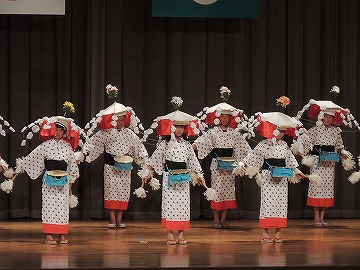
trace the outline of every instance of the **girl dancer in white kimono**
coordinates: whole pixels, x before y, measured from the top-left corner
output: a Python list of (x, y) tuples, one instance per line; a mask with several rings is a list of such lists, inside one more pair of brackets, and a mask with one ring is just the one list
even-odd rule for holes
[[(287, 227), (288, 190), (288, 177), (273, 177), (269, 169), (270, 166), (283, 167), (295, 169), (294, 171), (295, 177), (304, 177), (301, 171), (297, 169), (298, 164), (294, 156), (288, 146), (286, 142), (282, 139), (285, 133), (298, 128), (297, 123), (291, 121), (290, 116), (287, 124), (276, 119), (287, 115), (276, 112), (272, 113), (262, 114), (269, 116), (275, 116), (275, 119), (261, 119), (271, 128), (275, 128), (272, 134), (266, 139), (260, 142), (245, 158), (243, 162), (246, 168), (251, 168), (261, 169), (258, 183), (261, 187), (261, 198), (259, 220), (259, 227), (262, 228), (262, 243), (272, 243), (273, 241), (269, 235), (269, 228), (275, 228), (275, 242), (280, 244), (283, 240), (280, 236), (281, 229)], [(266, 128), (262, 129), (263, 125), (259, 125), (259, 132), (264, 136), (262, 132), (270, 128)]]
[[(193, 171), (197, 174), (201, 174), (202, 170), (199, 162), (189, 142), (183, 137), (185, 125), (175, 125), (175, 130), (174, 132), (175, 138), (171, 140), (171, 136), (168, 136), (166, 140), (161, 141), (148, 161), (148, 166), (158, 174), (163, 175), (162, 196), (162, 224), (168, 232), (167, 239), (167, 244), (171, 245), (176, 244), (173, 231), (178, 229), (179, 235), (179, 244), (185, 244), (188, 242), (184, 237), (184, 230), (188, 230), (190, 227), (190, 182), (178, 184), (170, 184), (168, 181), (169, 172), (166, 168), (166, 161), (177, 163), (182, 163), (185, 165), (183, 169), (187, 168)], [(204, 184), (204, 178), (200, 178), (200, 183)]]
[(125, 126), (125, 112), (117, 114), (117, 124), (116, 128), (107, 129), (98, 131), (90, 138), (92, 147), (89, 147), (89, 161), (92, 161), (96, 159), (103, 153), (105, 162), (104, 167), (104, 206), (109, 212), (110, 219), (109, 228), (124, 228), (127, 226), (122, 222), (123, 211), (127, 210), (131, 190), (131, 170), (117, 170), (114, 166), (114, 156), (131, 156), (137, 164), (142, 165), (145, 159), (148, 155), (147, 151), (137, 135), (130, 129)]
[[(154, 152), (146, 164), (148, 168), (163, 176), (162, 195), (162, 225), (167, 229), (167, 245), (174, 245), (178, 242), (174, 238), (174, 231), (177, 230), (179, 235), (178, 243), (182, 245), (186, 245), (187, 241), (184, 236), (184, 231), (190, 229), (190, 174), (193, 184), (197, 183), (206, 187), (205, 181), (203, 177), (201, 166), (190, 143), (185, 139), (189, 136), (197, 136), (200, 132), (198, 128), (199, 124), (198, 119), (177, 109), (184, 103), (180, 97), (173, 97), (171, 101), (176, 111), (156, 118), (150, 128), (144, 132), (144, 141), (153, 132), (153, 128), (157, 127), (157, 133), (162, 140), (158, 144)], [(176, 175), (182, 178), (173, 181), (170, 173), (174, 170), (179, 170), (184, 173)], [(152, 173), (148, 172), (138, 176), (143, 177), (143, 181), (147, 181)]]
[[(19, 172), (25, 171), (31, 179), (36, 179), (45, 171), (43, 178), (42, 191), (42, 232), (47, 235), (45, 242), (47, 244), (55, 244), (58, 242), (54, 239), (54, 235), (58, 235), (58, 241), (62, 244), (67, 244), (69, 240), (64, 237), (68, 234), (69, 216), (69, 195), (71, 186), (79, 176), (79, 170), (71, 144), (64, 140), (68, 126), (61, 122), (56, 122), (56, 132), (53, 139), (46, 140), (37, 147), (28, 155), (22, 159), (18, 159), (16, 171)], [(50, 169), (46, 167), (46, 162), (56, 163), (52, 169), (63, 170), (67, 172), (67, 182), (62, 186), (49, 186), (46, 181), (47, 173)]]
[(193, 142), (193, 148), (197, 150), (199, 159), (203, 159), (211, 153), (213, 157), (210, 167), (211, 173), (211, 187), (217, 192), (217, 196), (216, 200), (211, 201), (211, 209), (213, 209), (214, 217), (214, 228), (228, 228), (230, 227), (226, 222), (227, 214), (229, 209), (236, 209), (235, 176), (232, 172), (232, 170), (218, 170), (218, 164), (217, 157), (225, 157), (221, 153), (223, 149), (226, 153), (229, 149), (231, 153), (224, 155), (226, 156), (235, 158), (236, 162), (241, 161), (251, 150), (249, 145), (239, 130), (229, 127), (232, 111), (223, 112), (219, 117), (219, 125), (209, 129), (209, 130)]
[[(307, 154), (310, 152), (314, 155), (315, 159), (314, 166), (310, 170), (311, 174), (318, 174), (322, 179), (322, 184), (317, 184), (309, 183), (307, 205), (313, 207), (314, 215), (314, 227), (320, 227), (329, 226), (329, 223), (324, 221), (325, 213), (327, 208), (334, 206), (334, 191), (335, 169), (336, 161), (319, 161), (319, 155), (316, 151), (316, 146), (328, 146), (332, 147), (332, 151), (341, 152), (344, 148), (343, 141), (341, 135), (341, 129), (331, 125), (334, 117), (334, 112), (327, 111), (322, 119), (323, 125), (310, 128), (307, 133), (303, 135), (297, 140), (298, 150), (301, 155)], [(345, 151), (343, 158), (347, 158)]]

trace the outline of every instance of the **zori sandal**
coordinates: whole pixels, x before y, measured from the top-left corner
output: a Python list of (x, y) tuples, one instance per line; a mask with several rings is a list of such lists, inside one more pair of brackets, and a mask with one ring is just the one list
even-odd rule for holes
[(261, 243), (273, 243), (273, 240), (272, 239), (268, 237), (264, 237), (263, 239), (262, 237)]

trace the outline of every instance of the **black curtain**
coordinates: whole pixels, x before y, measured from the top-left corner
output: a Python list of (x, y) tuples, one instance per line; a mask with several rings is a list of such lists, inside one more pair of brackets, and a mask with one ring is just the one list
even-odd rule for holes
[[(182, 110), (194, 115), (203, 108), (220, 102), (219, 88), (224, 85), (232, 91), (229, 103), (241, 109), (249, 116), (259, 111), (264, 112), (278, 110), (275, 99), (283, 95), (289, 96), (292, 104), (283, 112), (294, 116), (310, 99), (331, 100), (330, 89), (333, 85), (338, 85), (341, 91), (335, 102), (345, 108), (349, 108), (356, 119), (360, 119), (358, 87), (359, 57), (358, 53), (360, 6), (357, 0), (279, 0), (261, 1), (261, 17), (257, 19), (155, 18), (151, 17), (151, 0), (78, 0), (66, 2), (66, 16), (14, 15), (0, 15), (0, 115), (7, 119), (17, 131), (0, 140), (1, 156), (15, 167), (15, 158), (27, 155), (39, 142), (34, 139), (30, 149), (19, 146), (23, 136), (20, 131), (23, 127), (41, 117), (62, 114), (62, 104), (67, 100), (75, 104), (76, 112), (73, 117), (78, 125), (83, 127), (96, 113), (111, 104), (105, 93), (105, 86), (109, 83), (118, 87), (121, 91), (117, 101), (132, 107), (147, 128), (157, 116), (169, 113), (172, 109), (170, 102), (172, 96), (181, 96), (184, 101)], [(79, 197), (80, 205), (71, 211), (71, 218), (106, 218), (107, 214), (103, 207), (103, 179), (102, 172), (103, 158), (89, 164), (83, 162), (80, 166), (81, 175), (73, 187), (73, 192)], [(41, 180), (32, 181), (24, 174), (16, 179), (12, 194), (0, 193), (0, 219), (26, 217), (41, 218)], [(338, 164), (335, 189), (335, 206), (329, 210), (327, 216), (337, 218), (360, 218), (359, 186), (346, 181), (350, 173), (345, 171)], [(260, 191), (254, 180), (245, 177), (236, 179), (238, 208), (230, 212), (230, 218), (257, 218), (260, 199)], [(124, 216), (129, 219), (160, 219), (161, 191), (150, 191), (144, 200), (131, 196), (129, 209)], [(312, 209), (306, 206), (307, 181), (303, 180), (300, 184), (289, 186), (289, 218), (312, 218)], [(193, 187), (191, 195), (192, 218), (211, 218), (212, 213), (200, 187)], [(360, 153), (358, 132), (354, 129), (343, 128), (343, 137), (347, 149), (356, 156)], [(209, 183), (209, 158), (201, 161)], [(132, 191), (141, 184), (134, 169)], [(154, 149), (154, 139), (145, 143), (150, 155)], [(257, 137), (249, 141), (253, 148), (261, 138)], [(305, 127), (310, 127), (312, 123), (306, 121)]]

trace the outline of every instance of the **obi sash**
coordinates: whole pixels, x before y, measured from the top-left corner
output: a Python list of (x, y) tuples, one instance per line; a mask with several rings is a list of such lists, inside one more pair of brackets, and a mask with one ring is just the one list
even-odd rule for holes
[(331, 161), (338, 162), (340, 159), (339, 155), (336, 151), (335, 153), (335, 147), (331, 145), (314, 145), (311, 153), (314, 155), (318, 155), (320, 161)]
[(295, 171), (291, 168), (286, 168), (285, 159), (280, 159), (273, 158), (269, 159), (266, 159), (264, 160), (263, 169), (266, 169), (270, 171), (272, 177), (286, 177), (288, 178), (293, 176), (294, 172)]

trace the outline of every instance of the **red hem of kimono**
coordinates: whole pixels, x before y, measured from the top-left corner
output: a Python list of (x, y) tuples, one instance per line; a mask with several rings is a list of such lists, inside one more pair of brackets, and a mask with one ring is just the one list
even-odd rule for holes
[(213, 201), (211, 201), (211, 209), (219, 211), (223, 210), (232, 209), (236, 209), (237, 205), (236, 204), (236, 200), (230, 200), (226, 201), (219, 202)]
[(48, 234), (68, 234), (68, 224), (53, 224), (43, 223), (42, 225), (42, 229), (43, 233)]
[(260, 219), (259, 220), (259, 227), (262, 228), (286, 228), (288, 223), (287, 218), (280, 218), (266, 217), (268, 218)]
[(104, 200), (104, 208), (108, 209), (119, 210), (127, 210), (128, 208), (128, 202), (122, 201), (106, 200)]
[(334, 198), (314, 198), (308, 197), (307, 200), (307, 204), (308, 206), (317, 207), (325, 207), (325, 208), (334, 206)]
[(161, 222), (163, 227), (167, 229), (165, 230), (189, 230), (190, 228), (190, 221), (171, 221), (167, 220), (164, 218), (162, 218)]

